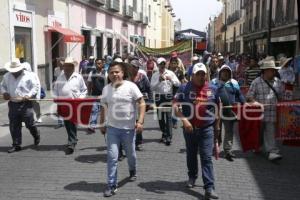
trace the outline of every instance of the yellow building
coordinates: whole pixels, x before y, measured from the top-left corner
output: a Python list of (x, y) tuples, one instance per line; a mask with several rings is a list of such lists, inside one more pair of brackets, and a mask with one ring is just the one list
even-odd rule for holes
[(174, 15), (172, 12), (173, 10), (170, 0), (160, 0), (161, 2), (161, 42), (161, 46), (162, 48), (166, 47), (171, 46), (174, 44), (174, 24), (173, 15)]

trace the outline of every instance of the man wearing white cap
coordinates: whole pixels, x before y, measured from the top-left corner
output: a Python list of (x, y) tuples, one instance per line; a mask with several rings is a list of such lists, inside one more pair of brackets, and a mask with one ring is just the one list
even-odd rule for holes
[(1, 83), (1, 92), (5, 100), (9, 100), (8, 104), (9, 110), (8, 116), (9, 118), (9, 126), (11, 135), (13, 141), (12, 148), (8, 150), (8, 153), (12, 153), (21, 150), (22, 138), (22, 122), (24, 122), (26, 126), (29, 130), (34, 139), (34, 144), (37, 145), (40, 143), (40, 136), (39, 132), (36, 127), (34, 121), (34, 117), (32, 101), (29, 100), (36, 97), (39, 89), (38, 83), (31, 73), (25, 70), (23, 66), (18, 59), (13, 59), (12, 62), (5, 64), (5, 69), (9, 72), (5, 74)]
[(161, 108), (164, 107), (169, 107), (171, 106), (171, 102), (173, 98), (173, 86), (179, 87), (180, 83), (180, 82), (174, 73), (170, 70), (166, 69), (166, 59), (162, 57), (160, 57), (157, 61), (159, 70), (152, 75), (150, 86), (155, 96), (155, 102), (157, 107), (160, 107), (158, 114), (159, 120), (159, 125), (162, 132), (162, 137), (161, 142), (165, 143), (168, 147), (171, 143), (172, 135), (172, 130), (171, 111), (165, 110)]
[[(63, 67), (64, 73), (61, 73), (54, 84), (54, 96), (58, 97), (67, 98), (84, 98), (87, 94), (87, 88), (84, 81), (83, 77), (79, 74), (74, 71), (75, 65), (77, 65), (77, 62), (71, 57), (67, 57), (64, 62)], [(75, 124), (69, 120), (64, 120), (64, 122), (68, 135), (68, 143), (67, 147), (66, 152), (67, 155), (73, 153), (78, 140), (77, 137), (77, 128)]]
[(250, 102), (257, 102), (264, 105), (264, 112), (262, 124), (261, 129), (261, 140), (263, 150), (267, 153), (268, 160), (272, 161), (279, 160), (283, 157), (279, 154), (279, 150), (276, 144), (275, 137), (276, 128), (275, 130), (276, 116), (276, 106), (277, 102), (281, 99), (281, 94), (283, 94), (283, 86), (279, 79), (275, 76), (277, 68), (274, 61), (266, 58), (262, 63), (260, 68), (262, 71), (262, 76), (258, 77), (251, 83), (247, 96), (247, 100)]
[[(195, 186), (195, 182), (198, 177), (198, 153), (200, 152), (202, 176), (205, 192), (205, 199), (218, 199), (218, 196), (215, 192), (214, 175), (212, 157), (214, 142), (214, 131), (216, 136), (220, 130), (220, 123), (219, 118), (214, 114), (219, 112), (217, 110), (218, 98), (216, 93), (217, 89), (214, 85), (209, 84), (207, 80), (207, 67), (202, 63), (196, 63), (193, 68), (192, 77), (191, 81), (179, 88), (176, 95), (175, 95), (173, 107), (177, 116), (182, 120), (183, 126), (183, 130), (186, 146), (188, 175), (189, 179), (187, 183), (187, 187), (192, 188)], [(182, 112), (179, 108), (181, 104)]]

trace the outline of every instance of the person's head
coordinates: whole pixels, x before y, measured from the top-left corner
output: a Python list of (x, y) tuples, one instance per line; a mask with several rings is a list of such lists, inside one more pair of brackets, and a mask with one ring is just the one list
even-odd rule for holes
[(267, 80), (273, 80), (276, 75), (277, 69), (279, 69), (279, 68), (275, 66), (275, 64), (274, 60), (266, 60), (262, 62), (261, 67), (263, 78)]
[(64, 58), (58, 58), (56, 59), (57, 63), (57, 68), (58, 66), (61, 70), (63, 68), (64, 60)]
[(196, 65), (195, 64), (200, 62), (200, 58), (197, 56), (193, 56), (192, 59), (192, 65)]
[(171, 54), (171, 58), (177, 58), (178, 56), (177, 52), (175, 51), (174, 50)]
[(22, 73), (24, 69), (23, 65), (21, 64), (19, 59), (17, 58), (13, 58), (11, 62), (6, 63), (4, 67), (8, 72), (13, 73), (11, 74), (15, 77), (17, 77), (22, 74)]
[(139, 70), (141, 65), (139, 61), (137, 60), (132, 60), (130, 63), (129, 68), (130, 66), (130, 71), (132, 76), (135, 77)]
[(231, 79), (232, 73), (232, 72), (230, 67), (226, 65), (223, 65), (220, 70), (219, 73), (219, 79), (222, 81), (226, 82)]
[(67, 57), (64, 62), (63, 67), (64, 73), (68, 76), (69, 76), (75, 71), (75, 67), (77, 64), (78, 63), (74, 60), (75, 59), (71, 57)]
[(193, 66), (192, 77), (192, 83), (197, 86), (202, 86), (204, 85), (206, 80), (207, 70), (206, 66), (202, 63), (198, 63)]
[(279, 67), (284, 68), (288, 67), (290, 64), (292, 60), (292, 58), (282, 57), (281, 57), (279, 61)]
[(214, 71), (218, 68), (219, 64), (219, 61), (217, 57), (212, 57), (211, 63), (210, 66), (213, 71)]
[(94, 64), (95, 60), (95, 57), (94, 56), (90, 56), (88, 61), (90, 65), (91, 64)]
[(254, 68), (257, 67), (258, 62), (256, 58), (254, 57), (250, 57), (249, 66), (250, 68)]
[(175, 71), (178, 67), (179, 63), (177, 58), (172, 58), (170, 59), (169, 68), (170, 70)]
[(157, 63), (159, 68), (159, 71), (162, 72), (165, 70), (166, 66), (166, 59), (162, 57), (161, 57), (157, 59)]
[(104, 65), (104, 60), (100, 58), (98, 58), (95, 60), (96, 68), (100, 71), (103, 69)]
[(121, 63), (113, 62), (108, 69), (108, 77), (109, 79), (113, 84), (122, 82), (124, 80), (127, 78), (127, 70), (126, 65), (125, 63)]

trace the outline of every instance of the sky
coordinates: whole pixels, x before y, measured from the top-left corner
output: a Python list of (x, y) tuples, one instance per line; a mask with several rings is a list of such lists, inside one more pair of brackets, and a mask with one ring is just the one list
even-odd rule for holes
[(209, 22), (209, 18), (218, 15), (221, 11), (222, 7), (222, 3), (217, 1), (218, 0), (170, 0), (172, 6), (176, 15), (175, 21), (179, 18), (181, 19), (182, 26), (182, 30), (190, 28), (202, 31), (206, 31), (206, 26), (207, 26)]

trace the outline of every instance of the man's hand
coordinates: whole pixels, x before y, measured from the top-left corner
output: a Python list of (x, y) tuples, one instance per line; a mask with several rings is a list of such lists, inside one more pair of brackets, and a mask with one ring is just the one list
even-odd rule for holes
[(3, 99), (6, 100), (10, 100), (10, 98), (11, 98), (9, 93), (4, 93), (3, 95)]
[(23, 101), (27, 101), (31, 98), (30, 97), (26, 95), (26, 97), (25, 95), (22, 99)]
[(166, 76), (165, 79), (171, 81), (173, 79), (169, 76)]
[(183, 123), (183, 127), (185, 132), (189, 133), (193, 133), (193, 127), (191, 123), (187, 120), (184, 120)]
[(136, 128), (136, 132), (137, 134), (141, 134), (143, 130), (143, 124), (138, 122), (137, 121), (135, 128)]
[(159, 80), (160, 82), (166, 80), (166, 77), (164, 75), (160, 75)]
[(102, 127), (100, 127), (100, 131), (104, 136), (106, 133), (106, 127), (104, 126)]

